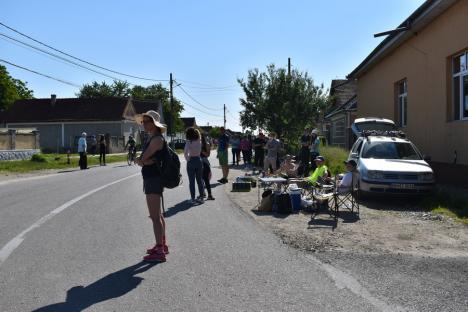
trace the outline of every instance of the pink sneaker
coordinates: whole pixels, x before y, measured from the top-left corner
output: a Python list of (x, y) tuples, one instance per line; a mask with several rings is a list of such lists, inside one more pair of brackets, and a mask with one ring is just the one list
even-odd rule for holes
[[(148, 254), (152, 254), (152, 253), (156, 252), (157, 246), (158, 245), (154, 245), (154, 246), (148, 249), (147, 249), (146, 253)], [(169, 250), (167, 245), (164, 245), (163, 250), (165, 254), (169, 254)]]
[(155, 252), (144, 257), (143, 258), (144, 261), (149, 262), (166, 262), (166, 258), (164, 253), (162, 250), (158, 249)]

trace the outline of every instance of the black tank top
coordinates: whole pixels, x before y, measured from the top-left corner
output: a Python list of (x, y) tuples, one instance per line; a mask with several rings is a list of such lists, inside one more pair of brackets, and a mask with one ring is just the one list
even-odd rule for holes
[(161, 137), (163, 140), (163, 147), (162, 149), (155, 152), (151, 158), (155, 161), (155, 163), (150, 165), (146, 165), (142, 166), (141, 172), (144, 179), (152, 177), (160, 176), (161, 174), (160, 170), (161, 164), (163, 157), (163, 151), (166, 146), (166, 141), (165, 141), (163, 136), (161, 135), (154, 135), (156, 136), (149, 137), (145, 143), (142, 150), (142, 155), (150, 145), (151, 140), (157, 137)]

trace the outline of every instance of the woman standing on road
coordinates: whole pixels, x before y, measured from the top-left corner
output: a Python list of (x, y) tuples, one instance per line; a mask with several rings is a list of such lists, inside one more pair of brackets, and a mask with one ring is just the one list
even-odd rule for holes
[(208, 193), (207, 201), (208, 200), (214, 200), (214, 197), (212, 195), (210, 182), (211, 174), (210, 162), (209, 162), (208, 158), (210, 155), (211, 150), (211, 146), (206, 140), (206, 138), (204, 134), (202, 134), (201, 141), (202, 143), (201, 154), (203, 166), (203, 171), (202, 176), (204, 183), (204, 185)]
[(159, 123), (160, 117), (157, 112), (150, 110), (142, 115), (142, 121), (145, 131), (150, 135), (143, 147), (141, 156), (137, 158), (136, 163), (142, 167), (143, 187), (146, 198), (149, 214), (153, 224), (153, 228), (156, 244), (147, 250), (147, 254), (143, 259), (149, 262), (166, 262), (166, 256), (169, 252), (166, 242), (165, 227), (165, 221), (161, 211), (161, 199), (163, 191), (163, 187), (161, 179), (160, 164), (163, 154), (163, 149), (167, 145), (162, 135), (166, 130), (166, 125)]
[(101, 167), (102, 165), (106, 166), (106, 162), (105, 158), (106, 152), (106, 143), (104, 135), (100, 135), (99, 144), (99, 159)]
[[(202, 180), (202, 174), (203, 166), (201, 156), (201, 147), (200, 132), (196, 129), (191, 127), (186, 130), (186, 139), (187, 139), (184, 150), (184, 155), (187, 162), (187, 171), (189, 179), (189, 186), (191, 197), (191, 203), (194, 204), (198, 202), (201, 203), (203, 202), (203, 198), (204, 188)], [(195, 179), (198, 186), (199, 193), (199, 197), (195, 201)]]

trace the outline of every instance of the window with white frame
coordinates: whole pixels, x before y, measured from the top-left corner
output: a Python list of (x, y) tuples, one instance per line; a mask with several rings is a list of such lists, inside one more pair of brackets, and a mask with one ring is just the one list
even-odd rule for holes
[(453, 66), (452, 79), (452, 93), (454, 113), (454, 120), (468, 120), (468, 53), (465, 52), (454, 57), (452, 62)]
[(397, 83), (398, 97), (398, 105), (399, 119), (399, 123), (400, 127), (406, 127), (407, 125), (407, 107), (408, 103), (407, 96), (407, 80), (405, 79)]

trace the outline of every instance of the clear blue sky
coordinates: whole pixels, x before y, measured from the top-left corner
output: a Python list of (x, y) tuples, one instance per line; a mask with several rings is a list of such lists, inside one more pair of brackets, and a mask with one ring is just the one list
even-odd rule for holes
[[(176, 87), (175, 95), (193, 108), (186, 105), (182, 116), (195, 116), (199, 125), (222, 125), (222, 103), (228, 106), (227, 126), (237, 130), (242, 93), (236, 82), (237, 78), (246, 77), (248, 70), (254, 68), (264, 69), (270, 63), (285, 67), (290, 56), (293, 67), (309, 73), (318, 85), (322, 83), (328, 88), (332, 79), (345, 77), (363, 60), (383, 38), (373, 38), (374, 33), (393, 29), (425, 1), (421, 0), (358, 0), (354, 1), (340, 0), (318, 1), (314, 0), (281, 1), (273, 0), (199, 1), (163, 0), (128, 1), (93, 0), (68, 1), (48, 0), (38, 1), (2, 0), (0, 4), (0, 22), (5, 24), (63, 51), (101, 66), (129, 74), (160, 79), (169, 79), (169, 72), (190, 95), (210, 110), (201, 106)], [(10, 43), (0, 38), (0, 58), (37, 71), (81, 85), (95, 80), (112, 82), (112, 79), (73, 66)], [(5, 65), (13, 77), (26, 81), (36, 97), (48, 97), (53, 93), (60, 97), (73, 97), (79, 89)], [(28, 40), (0, 26), (0, 32), (22, 40)], [(118, 76), (134, 84), (149, 85), (149, 82)], [(227, 88), (212, 90), (211, 86)]]

